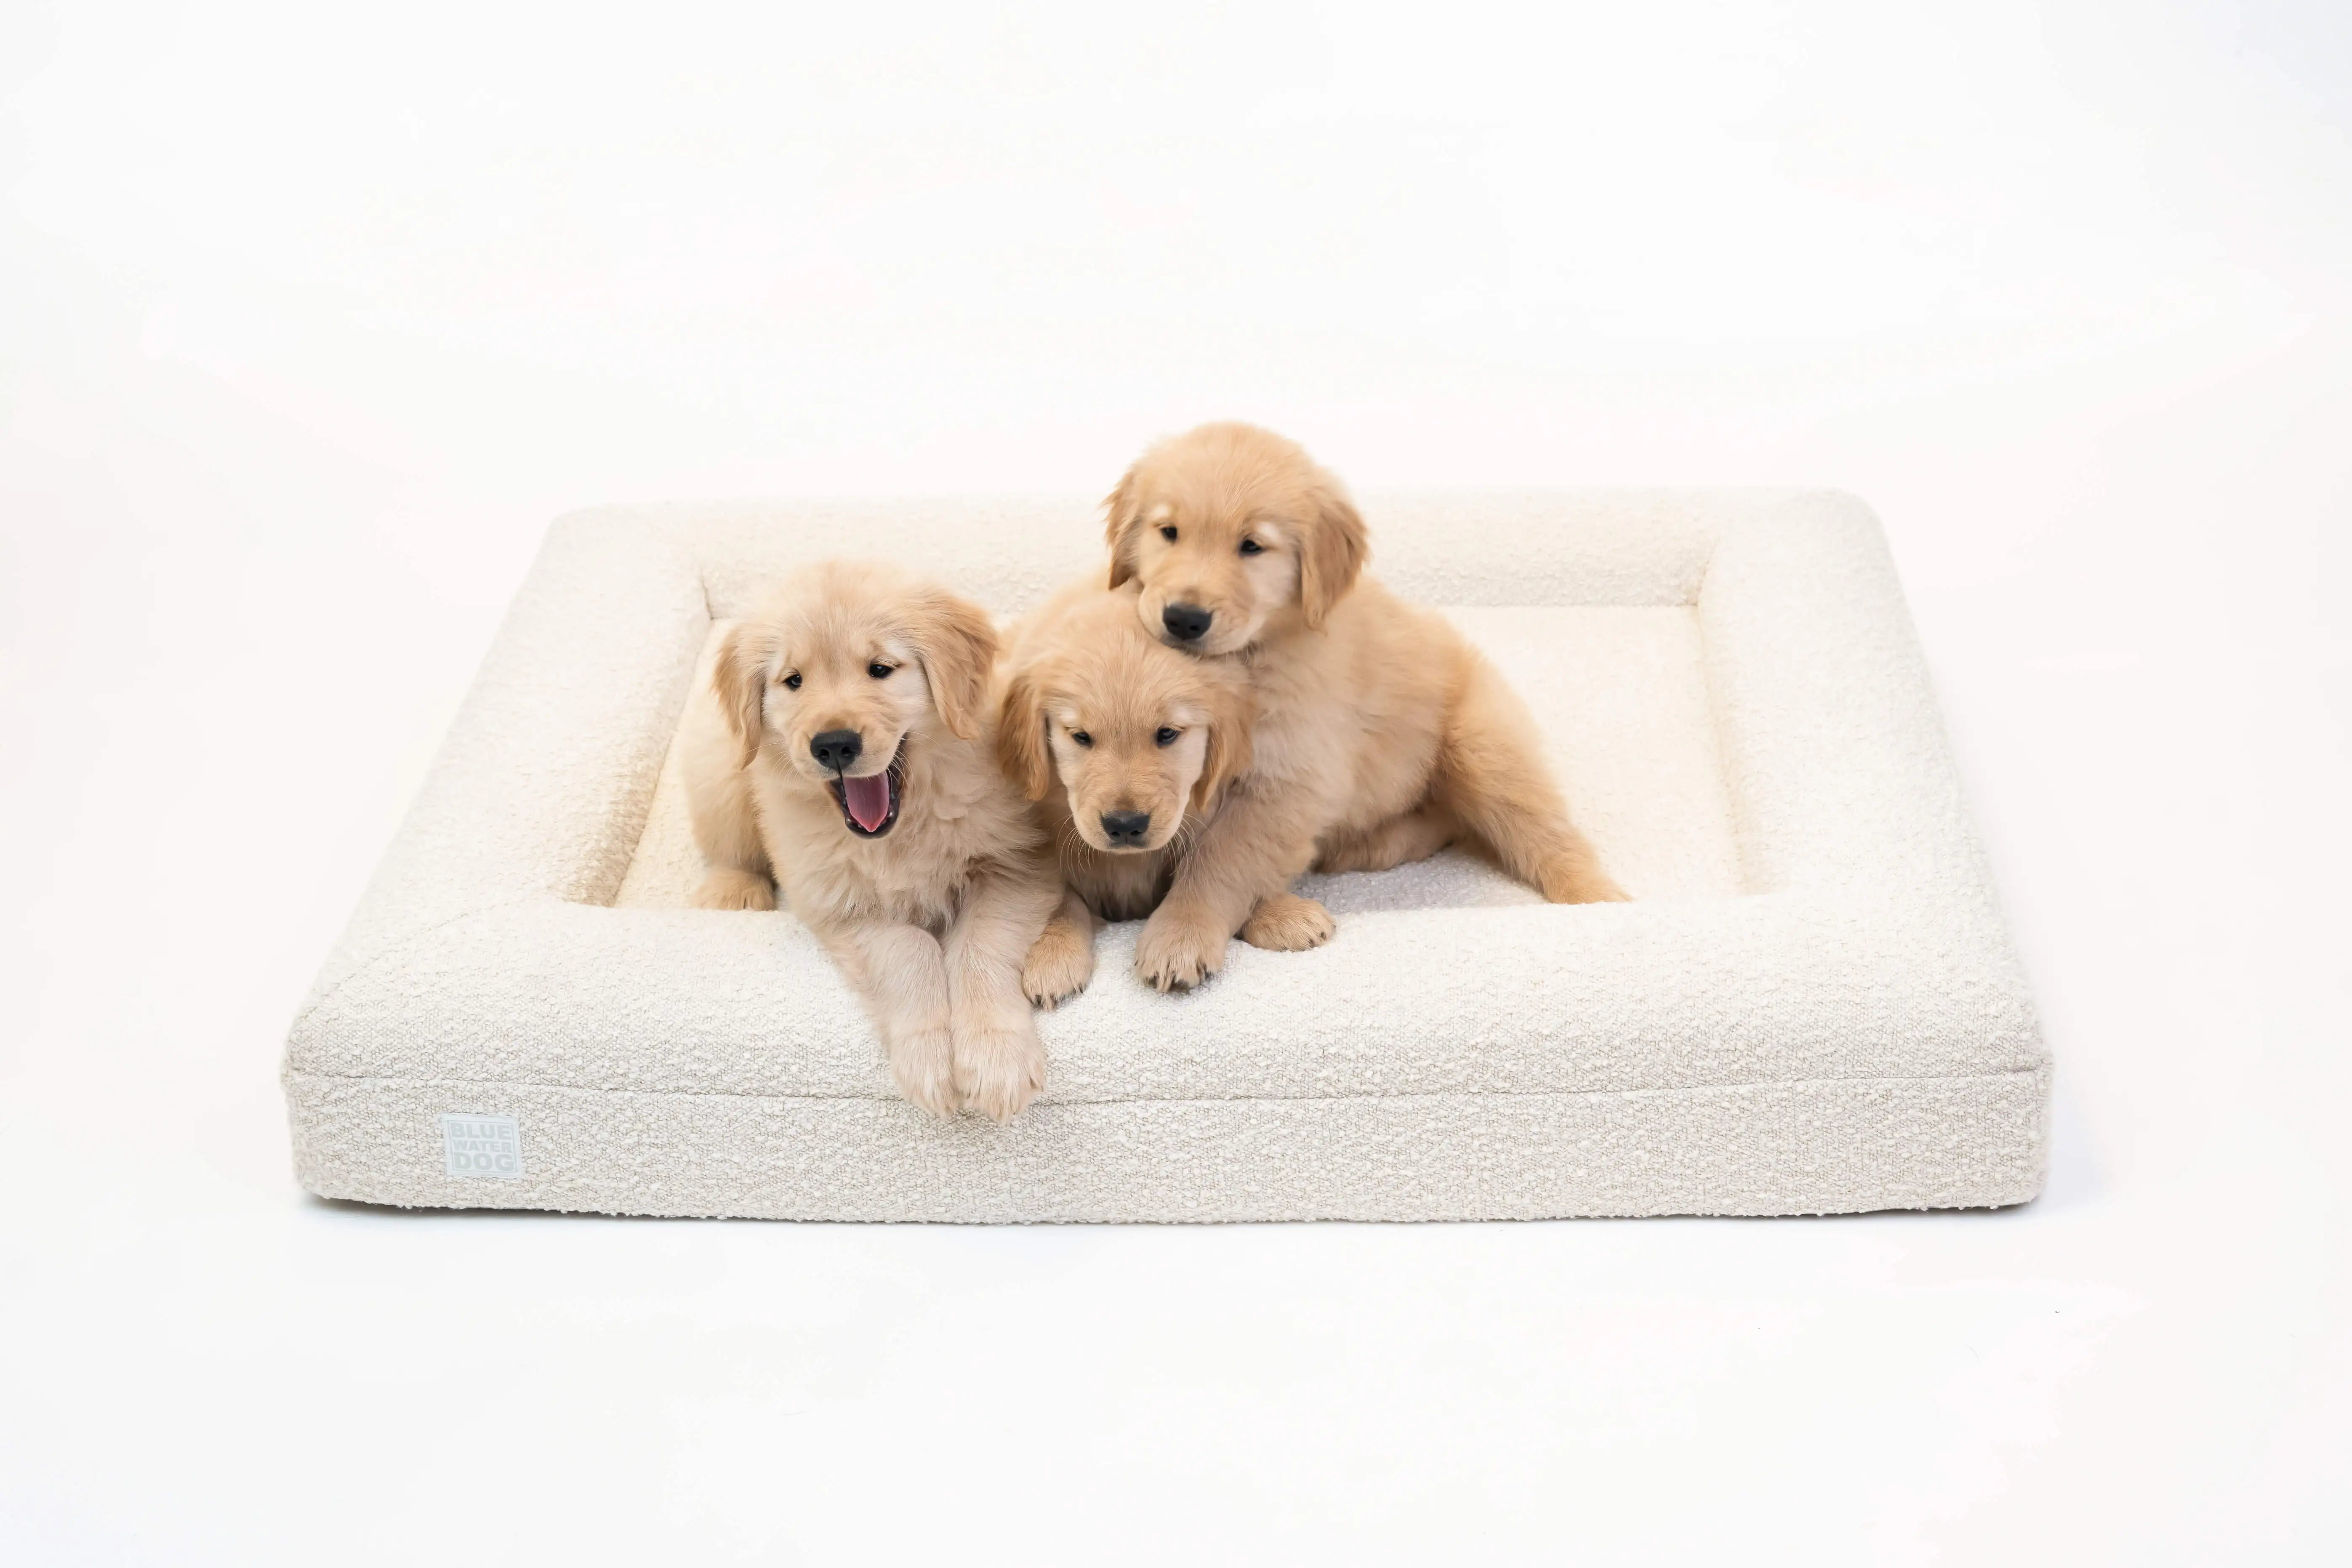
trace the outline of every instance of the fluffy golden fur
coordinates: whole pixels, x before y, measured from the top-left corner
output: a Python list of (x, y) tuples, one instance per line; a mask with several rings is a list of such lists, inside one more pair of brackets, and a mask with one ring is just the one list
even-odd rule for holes
[[(1049, 1007), (1082, 988), (1091, 975), (1097, 921), (1144, 918), (1159, 904), (1184, 855), (1219, 807), (1227, 784), (1250, 765), (1253, 711), (1246, 672), (1227, 661), (1198, 659), (1167, 647), (1139, 628), (1131, 592), (1107, 591), (1089, 580), (1064, 589), (1016, 630), (1005, 658), (998, 741), (1007, 773), (1043, 810), (1066, 891), (1024, 970), (1031, 1000)], [(1284, 890), (1260, 900), (1239, 928), (1244, 939), (1263, 947), (1297, 950), (1327, 941), (1335, 928), (1323, 906)]]
[[(966, 1107), (1004, 1121), (1043, 1089), (1045, 1056), (1020, 980), (1023, 963), (1055, 908), (1060, 889), (1032, 809), (998, 764), (990, 694), (996, 638), (987, 615), (972, 605), (883, 565), (833, 562), (796, 574), (755, 615), (728, 629), (685, 721), (685, 774), (695, 837), (711, 868), (696, 900), (706, 909), (773, 908), (772, 877), (793, 912), (818, 935), (868, 1006), (904, 1096), (941, 1117)], [(874, 816), (886, 798), (892, 815), (873, 833), (855, 816), (853, 802)]]
[(1192, 986), (1220, 968), (1227, 941), (1249, 913), (1306, 870), (1381, 869), (1423, 857), (1465, 836), (1555, 903), (1624, 899), (1568, 815), (1525, 707), (1489, 664), (1438, 614), (1406, 603), (1361, 574), (1370, 549), (1365, 526), (1340, 483), (1286, 438), (1244, 424), (1207, 425), (1151, 448), (1127, 472), (1106, 502), (1111, 587), (1133, 584), (1139, 626), (1163, 643), (1245, 670), (1255, 711), (1250, 766), (1230, 784), (1223, 807), (1180, 865), (1137, 945), (1137, 973), (1161, 990)]

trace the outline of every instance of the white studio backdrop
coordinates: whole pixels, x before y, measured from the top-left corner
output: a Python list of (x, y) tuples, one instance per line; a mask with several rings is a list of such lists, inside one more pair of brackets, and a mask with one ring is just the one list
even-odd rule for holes
[[(49, 5), (0, 4), (0, 1562), (254, 1563), (500, 1561), (1250, 1561), (2326, 1562), (2350, 1532), (2352, 921), (2352, 12), (2339, 5), (774, 7)], [(1107, 488), (1143, 441), (1209, 416), (1253, 417), (1295, 435), (1356, 484), (1830, 483), (1862, 493), (1888, 523), (2063, 1069), (2051, 1194), (2017, 1213), (1826, 1222), (967, 1232), (387, 1215), (310, 1203), (291, 1189), (273, 1070), (282, 1029), (385, 839), (550, 516), (608, 499)]]

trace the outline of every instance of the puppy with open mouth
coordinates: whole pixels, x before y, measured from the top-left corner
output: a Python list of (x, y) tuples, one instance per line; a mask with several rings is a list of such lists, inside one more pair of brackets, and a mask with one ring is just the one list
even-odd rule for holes
[(696, 902), (712, 909), (773, 909), (778, 887), (792, 910), (824, 943), (874, 1017), (898, 1087), (908, 1100), (942, 1117), (968, 1108), (1005, 1121), (1042, 1089), (1045, 1059), (1021, 979), (1023, 963), (1055, 907), (1060, 889), (1032, 809), (999, 766), (989, 694), (997, 637), (981, 608), (884, 565), (837, 561), (795, 574), (755, 614), (727, 629), (685, 721), (686, 784), (696, 839), (710, 867)]
[[(1048, 1008), (1082, 988), (1091, 977), (1098, 921), (1147, 918), (1165, 895), (1183, 858), (1218, 811), (1229, 781), (1250, 765), (1253, 711), (1244, 671), (1165, 647), (1139, 626), (1133, 592), (1106, 591), (1091, 579), (1063, 590), (1014, 630), (1006, 658), (998, 740), (1006, 770), (1030, 798), (1041, 803), (1066, 889), (1061, 905), (1027, 959), (1023, 984), (1032, 1000)], [(1243, 940), (1265, 949), (1296, 950), (1318, 945), (1336, 927), (1321, 904), (1281, 889), (1258, 900), (1237, 927)]]

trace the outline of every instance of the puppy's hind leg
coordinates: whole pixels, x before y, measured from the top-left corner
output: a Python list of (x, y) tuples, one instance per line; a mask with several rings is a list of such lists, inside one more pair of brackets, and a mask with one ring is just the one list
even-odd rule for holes
[(715, 910), (774, 910), (777, 902), (771, 865), (760, 833), (748, 773), (712, 705), (714, 700), (698, 689), (682, 725), (685, 783), (693, 837), (709, 868), (693, 898), (696, 907)]
[(1427, 858), (1456, 839), (1463, 826), (1451, 812), (1432, 801), (1360, 833), (1343, 829), (1328, 836), (1320, 844), (1313, 870), (1327, 874), (1382, 870)]
[(1264, 897), (1237, 933), (1245, 943), (1268, 951), (1302, 951), (1322, 945), (1336, 933), (1336, 921), (1321, 903), (1287, 891)]
[(1558, 904), (1626, 900), (1628, 896), (1602, 868), (1590, 842), (1570, 819), (1562, 797), (1535, 743), (1536, 727), (1527, 710), (1490, 664), (1475, 658), (1464, 690), (1448, 716), (1432, 795), (1492, 849), (1506, 869)]
[(773, 910), (777, 906), (775, 888), (765, 873), (730, 867), (714, 867), (709, 871), (693, 896), (694, 907), (709, 910)]

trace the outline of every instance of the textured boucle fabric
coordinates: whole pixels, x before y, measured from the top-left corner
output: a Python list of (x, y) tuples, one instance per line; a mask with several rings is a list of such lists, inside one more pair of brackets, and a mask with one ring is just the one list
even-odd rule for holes
[[(1191, 996), (1150, 993), (1129, 973), (1137, 924), (1108, 928), (1088, 992), (1040, 1021), (1050, 1060), (1045, 1094), (1013, 1125), (936, 1122), (898, 1100), (865, 1015), (814, 939), (789, 916), (686, 908), (698, 874), (670, 742), (711, 628), (791, 565), (843, 553), (903, 559), (1009, 616), (1099, 563), (1099, 531), (1086, 501), (1052, 499), (645, 507), (580, 513), (556, 523), (424, 789), (290, 1035), (285, 1071), (299, 1178), (320, 1194), (395, 1204), (844, 1219), (1208, 1220), (1791, 1213), (2018, 1203), (2040, 1190), (2050, 1066), (1958, 789), (1901, 593), (1874, 519), (1853, 498), (1814, 491), (1642, 491), (1367, 496), (1376, 571), (1397, 590), (1444, 607), (1527, 697), (1576, 814), (1635, 903), (1554, 907), (1468, 855), (1301, 884), (1342, 918), (1338, 938), (1305, 954), (1234, 947), (1224, 974)], [(512, 1117), (524, 1173), (500, 1181), (446, 1173), (443, 1116)]]

